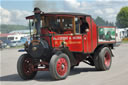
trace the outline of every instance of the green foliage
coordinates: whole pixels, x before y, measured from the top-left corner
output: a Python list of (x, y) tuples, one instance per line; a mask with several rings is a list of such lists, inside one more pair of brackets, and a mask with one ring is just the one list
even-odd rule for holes
[(128, 27), (128, 6), (122, 8), (121, 9), (116, 18), (116, 23), (117, 27), (121, 28), (125, 28)]
[(25, 30), (29, 29), (29, 27), (22, 25), (13, 25), (1, 24), (0, 27), (0, 32), (3, 33), (8, 33), (15, 30)]
[(95, 23), (99, 26), (114, 26), (114, 23), (112, 22), (105, 21), (104, 19), (98, 16), (95, 20), (94, 18)]

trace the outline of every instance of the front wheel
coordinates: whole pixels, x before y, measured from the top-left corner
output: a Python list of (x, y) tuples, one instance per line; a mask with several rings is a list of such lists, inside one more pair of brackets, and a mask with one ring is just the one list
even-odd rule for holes
[(64, 79), (69, 75), (70, 69), (70, 62), (69, 58), (66, 54), (62, 53), (58, 55), (57, 54), (53, 55), (50, 61), (49, 68), (51, 74), (54, 79)]
[(110, 49), (108, 47), (104, 47), (100, 49), (96, 52), (94, 60), (94, 62), (96, 69), (99, 70), (103, 71), (108, 70), (110, 69), (112, 60), (112, 55)]
[(35, 76), (37, 72), (38, 71), (33, 71), (33, 67), (32, 58), (31, 59), (30, 55), (26, 54), (23, 54), (23, 56), (22, 54), (18, 60), (17, 65), (17, 70), (20, 77), (25, 80), (33, 79)]

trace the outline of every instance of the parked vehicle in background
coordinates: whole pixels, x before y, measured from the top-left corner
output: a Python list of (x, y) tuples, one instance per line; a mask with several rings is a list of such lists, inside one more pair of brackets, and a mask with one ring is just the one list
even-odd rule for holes
[(13, 42), (9, 43), (9, 46), (12, 47), (20, 46), (24, 44), (23, 42), (19, 41), (11, 41)]
[(128, 38), (128, 28), (117, 28), (116, 31), (116, 41), (115, 46), (119, 46), (124, 38)]
[(23, 37), (18, 41), (13, 41), (9, 43), (10, 48), (11, 47), (22, 46), (27, 40), (28, 39)]
[(116, 41), (115, 46), (119, 46), (121, 43), (124, 36), (123, 35), (123, 34), (122, 30), (118, 29), (116, 29)]
[(117, 29), (120, 33), (121, 38), (123, 38), (128, 37), (128, 28), (117, 28)]
[(17, 41), (13, 41), (10, 43), (9, 44), (10, 47), (14, 47), (17, 46)]
[(21, 38), (29, 36), (29, 34), (15, 34), (13, 35), (9, 35), (7, 38), (8, 40), (13, 41), (20, 41), (21, 39)]
[(8, 41), (10, 41), (9, 46), (11, 47), (20, 46), (24, 44), (27, 40), (29, 36), (29, 34), (16, 34), (12, 35), (9, 35), (7, 38)]
[(7, 47), (7, 43), (3, 42), (5, 41), (0, 40), (0, 48), (2, 49)]
[(125, 29), (126, 33), (126, 37), (128, 38), (128, 28)]

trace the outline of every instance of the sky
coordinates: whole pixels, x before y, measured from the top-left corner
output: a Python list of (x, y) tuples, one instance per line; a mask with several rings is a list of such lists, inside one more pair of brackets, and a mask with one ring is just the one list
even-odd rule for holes
[(26, 25), (28, 24), (26, 20), (25, 21), (25, 17), (33, 14), (33, 12), (32, 12), (34, 7), (39, 7), (42, 11), (47, 12), (70, 12), (83, 13), (91, 15), (94, 19), (95, 18), (98, 16), (102, 17), (104, 19), (109, 21), (110, 22), (116, 22), (116, 17), (121, 8), (125, 6), (128, 6), (128, 0), (0, 0), (0, 24), (13, 24)]

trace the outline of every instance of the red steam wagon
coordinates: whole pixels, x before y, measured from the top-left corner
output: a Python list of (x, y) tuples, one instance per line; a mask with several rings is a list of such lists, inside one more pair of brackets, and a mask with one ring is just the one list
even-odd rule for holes
[(64, 13), (60, 12), (48, 13), (42, 13), (39, 8), (35, 8), (34, 11), (34, 15), (26, 17), (27, 20), (29, 20), (30, 32), (31, 37), (31, 41), (30, 43), (26, 42), (24, 45), (24, 49), (26, 52), (26, 54), (21, 55), (17, 63), (17, 67), (18, 73), (22, 79), (26, 80), (34, 78), (38, 70), (39, 71), (49, 71), (51, 75), (54, 79), (64, 79), (69, 75), (70, 71), (70, 70), (74, 68), (74, 66), (78, 66), (80, 62), (84, 62), (92, 66), (95, 66), (96, 69), (100, 71), (104, 71), (109, 70), (111, 66), (112, 58), (113, 54), (111, 50), (115, 46), (113, 46), (116, 41), (115, 38), (115, 27), (109, 27), (105, 26), (103, 27), (97, 26), (91, 16), (86, 14), (76, 13), (68, 13), (64, 12)]

